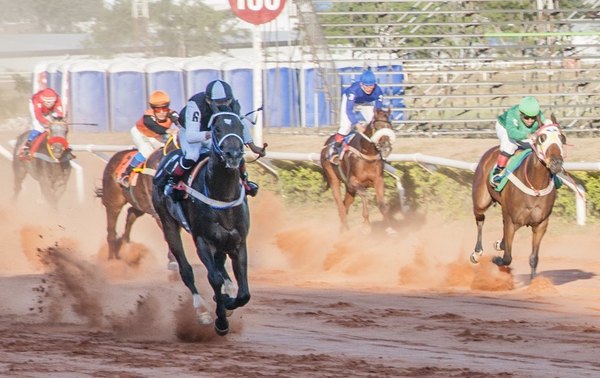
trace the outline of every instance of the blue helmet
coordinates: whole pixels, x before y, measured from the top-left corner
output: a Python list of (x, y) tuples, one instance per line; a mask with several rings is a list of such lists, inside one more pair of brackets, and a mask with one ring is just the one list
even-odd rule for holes
[(369, 68), (361, 74), (359, 81), (363, 84), (366, 85), (374, 85), (376, 82), (375, 76), (371, 69)]

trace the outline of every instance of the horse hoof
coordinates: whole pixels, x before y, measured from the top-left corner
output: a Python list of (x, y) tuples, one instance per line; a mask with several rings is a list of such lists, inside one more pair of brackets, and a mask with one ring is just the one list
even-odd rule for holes
[(233, 315), (234, 310), (227, 310), (226, 308), (225, 313), (226, 317), (231, 317), (231, 315)]
[(505, 266), (504, 260), (500, 256), (496, 256), (492, 258), (492, 262), (497, 265), (500, 266)]
[(179, 270), (178, 263), (174, 261), (170, 261), (172, 262), (169, 262), (167, 268), (171, 271), (177, 271)]
[(494, 249), (497, 251), (503, 251), (501, 244), (502, 244), (502, 240), (499, 240), (494, 243)]
[(229, 330), (229, 327), (228, 322), (225, 318), (224, 320), (217, 319), (214, 324), (214, 328), (216, 333), (220, 336), (224, 336), (228, 334)]
[(471, 263), (476, 264), (478, 263), (483, 253), (483, 251), (479, 251), (481, 252), (472, 252), (470, 256), (470, 259)]
[(197, 312), (197, 314), (198, 322), (203, 325), (206, 325), (211, 324), (212, 320), (212, 318), (209, 312)]
[(385, 230), (386, 234), (391, 236), (393, 235), (397, 235), (397, 231), (396, 231), (391, 227), (387, 227)]

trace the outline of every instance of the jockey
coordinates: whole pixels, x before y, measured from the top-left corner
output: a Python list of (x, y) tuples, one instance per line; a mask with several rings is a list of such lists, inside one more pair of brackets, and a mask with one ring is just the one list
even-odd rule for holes
[(32, 119), (32, 128), (23, 147), (22, 154), (26, 157), (29, 153), (33, 140), (48, 129), (53, 121), (61, 121), (64, 117), (64, 113), (61, 100), (57, 93), (52, 88), (46, 88), (39, 91), (31, 97), (29, 106)]
[[(180, 159), (171, 164), (165, 165), (164, 170), (169, 175), (168, 182), (165, 188), (165, 194), (174, 194), (173, 186), (199, 161), (208, 155), (211, 148), (211, 137), (209, 121), (215, 109), (227, 111), (240, 115), (240, 103), (234, 98), (230, 84), (220, 80), (214, 80), (208, 84), (205, 91), (193, 95), (181, 112), (180, 121), (185, 130), (180, 142), (183, 153)], [(244, 126), (243, 135), (243, 143), (250, 148), (252, 152), (261, 157), (265, 156), (264, 148), (260, 148), (254, 144), (250, 131), (250, 122), (241, 116), (241, 121)], [(257, 194), (258, 188), (257, 184), (248, 180), (248, 176), (243, 160), (239, 170), (247, 194), (253, 196)]]
[(495, 187), (499, 184), (502, 178), (502, 172), (506, 166), (510, 158), (519, 147), (529, 144), (533, 133), (535, 133), (541, 125), (545, 124), (545, 119), (540, 109), (540, 106), (536, 98), (529, 96), (522, 99), (519, 104), (508, 109), (497, 118), (496, 129), (497, 135), (500, 141), (499, 152), (496, 164), (493, 171), (491, 184)]
[(336, 164), (339, 156), (344, 138), (354, 129), (364, 132), (364, 121), (370, 121), (373, 117), (374, 109), (381, 109), (383, 104), (383, 92), (380, 86), (376, 84), (376, 79), (374, 74), (369, 67), (361, 75), (358, 82), (355, 82), (349, 87), (343, 91), (341, 103), (340, 122), (339, 128), (335, 136), (335, 143), (330, 146), (329, 153), (329, 158), (332, 163)]
[(149, 100), (149, 104), (150, 108), (146, 110), (142, 116), (130, 130), (133, 141), (138, 151), (131, 161), (130, 164), (122, 174), (118, 181), (123, 185), (129, 186), (129, 176), (134, 168), (140, 166), (154, 150), (163, 146), (168, 139), (170, 135), (178, 133), (178, 113), (169, 108), (170, 104), (170, 100), (169, 96), (165, 91), (157, 90), (151, 93)]

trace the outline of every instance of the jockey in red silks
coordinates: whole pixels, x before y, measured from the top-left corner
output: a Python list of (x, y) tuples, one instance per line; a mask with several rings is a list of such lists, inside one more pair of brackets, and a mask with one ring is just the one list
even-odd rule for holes
[(32, 119), (32, 129), (23, 148), (23, 155), (28, 155), (33, 141), (38, 136), (49, 129), (51, 122), (60, 121), (64, 118), (64, 112), (61, 100), (57, 93), (52, 88), (46, 88), (39, 91), (31, 97), (29, 106)]

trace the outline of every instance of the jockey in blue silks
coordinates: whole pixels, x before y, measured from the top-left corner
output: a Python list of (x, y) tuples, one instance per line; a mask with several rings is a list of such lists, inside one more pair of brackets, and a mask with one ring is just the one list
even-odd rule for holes
[(382, 109), (383, 103), (383, 92), (380, 86), (376, 82), (375, 74), (369, 68), (361, 74), (359, 80), (343, 91), (341, 103), (340, 122), (339, 128), (335, 136), (335, 143), (330, 146), (329, 153), (329, 158), (332, 163), (337, 163), (344, 139), (352, 130), (364, 131), (365, 126), (364, 122), (369, 122), (373, 117), (374, 109)]

